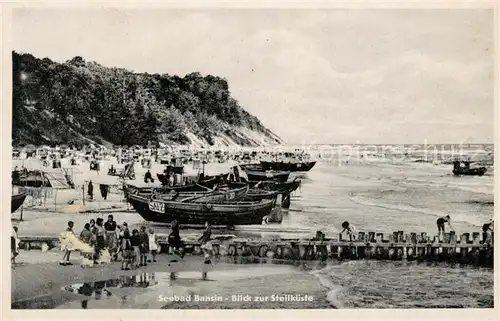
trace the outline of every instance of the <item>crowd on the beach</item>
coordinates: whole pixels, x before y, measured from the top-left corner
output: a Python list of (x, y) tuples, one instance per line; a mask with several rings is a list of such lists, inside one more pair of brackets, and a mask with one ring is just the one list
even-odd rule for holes
[[(74, 231), (74, 221), (69, 221), (65, 230), (60, 233), (61, 249), (64, 253), (62, 259), (59, 263), (62, 266), (74, 265), (70, 262), (71, 252), (79, 252), (82, 256), (81, 266), (85, 267), (114, 262), (121, 262), (121, 270), (128, 270), (145, 266), (152, 262), (157, 262), (156, 257), (160, 248), (157, 235), (154, 230), (143, 225), (138, 229), (130, 229), (125, 221), (119, 226), (112, 215), (109, 215), (107, 221), (102, 218), (92, 219), (84, 226), (78, 237)], [(171, 224), (171, 232), (168, 237), (168, 244), (172, 251), (173, 258), (171, 262), (182, 260), (184, 256), (184, 244), (180, 236), (180, 228), (178, 222), (174, 220)], [(205, 264), (212, 264), (213, 250), (211, 240), (211, 224), (206, 221), (204, 234), (198, 239), (205, 257)], [(12, 253), (12, 263), (15, 263), (15, 259), (19, 252), (19, 239), (17, 235), (18, 228), (13, 226), (11, 247)]]
[(136, 267), (147, 266), (147, 262), (156, 262), (156, 256), (158, 249), (158, 240), (157, 235), (152, 228), (147, 229), (146, 226), (142, 226), (138, 229), (129, 230), (128, 224), (125, 222), (119, 225), (111, 214), (105, 222), (103, 218), (91, 219), (84, 227), (77, 238), (74, 232), (74, 222), (69, 221), (66, 230), (60, 234), (61, 248), (64, 252), (63, 258), (59, 265), (73, 265), (70, 261), (70, 256), (72, 251), (77, 251), (81, 252), (83, 257), (82, 266), (87, 266), (118, 261), (118, 257), (121, 257), (122, 265), (122, 269), (127, 270), (131, 267)]

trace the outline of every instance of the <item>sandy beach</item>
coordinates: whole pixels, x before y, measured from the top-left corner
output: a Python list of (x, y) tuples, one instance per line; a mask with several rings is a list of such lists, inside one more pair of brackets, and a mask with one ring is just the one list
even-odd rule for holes
[[(17, 264), (12, 270), (12, 308), (62, 308), (73, 309), (82, 307), (82, 301), (89, 300), (87, 308), (154, 308), (183, 309), (196, 308), (207, 309), (264, 308), (268, 309), (281, 308), (326, 308), (331, 307), (326, 298), (327, 288), (319, 284), (314, 276), (306, 271), (291, 266), (270, 264), (240, 264), (217, 262), (206, 281), (201, 280), (200, 265), (203, 257), (186, 256), (184, 261), (182, 271), (178, 273), (178, 279), (170, 280), (167, 266), (169, 259), (168, 255), (158, 255), (156, 263), (149, 263), (148, 266), (129, 271), (121, 271), (119, 262), (85, 269), (79, 266), (77, 259), (72, 260), (76, 265), (63, 267), (56, 262), (63, 253), (55, 251), (42, 254), (35, 251), (28, 254), (22, 251)], [(94, 296), (86, 296), (69, 292), (63, 289), (66, 286), (85, 283), (95, 284), (96, 282), (143, 275), (155, 276), (158, 283), (145, 289), (108, 287), (111, 295), (102, 299)], [(278, 301), (272, 301), (272, 295), (279, 296), (289, 295), (308, 296), (314, 299), (305, 302), (287, 301), (286, 297)], [(175, 297), (192, 296), (193, 300), (189, 302), (166, 302), (160, 297)], [(221, 296), (222, 302), (203, 302), (194, 300), (194, 296), (203, 297)], [(269, 297), (268, 301), (258, 302), (254, 296)], [(251, 300), (245, 301), (240, 297), (232, 297), (233, 295), (250, 296)]]

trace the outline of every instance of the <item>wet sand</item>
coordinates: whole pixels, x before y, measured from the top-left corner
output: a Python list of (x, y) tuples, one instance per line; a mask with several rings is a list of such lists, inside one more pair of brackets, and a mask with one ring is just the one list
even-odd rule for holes
[[(112, 263), (102, 266), (90, 268), (81, 268), (76, 259), (72, 261), (76, 265), (64, 267), (55, 262), (33, 263), (21, 263), (12, 269), (12, 308), (59, 308), (78, 309), (82, 307), (82, 300), (88, 300), (87, 308), (164, 308), (168, 309), (213, 308), (227, 309), (242, 308), (326, 308), (331, 307), (326, 298), (326, 288), (318, 284), (317, 279), (309, 273), (291, 266), (268, 264), (237, 264), (218, 262), (209, 274), (209, 280), (201, 280), (200, 265), (203, 257), (186, 256), (183, 267), (176, 280), (169, 280), (167, 267), (168, 255), (159, 255), (156, 263), (149, 263), (148, 266), (128, 271), (121, 271), (119, 263)], [(78, 283), (102, 281), (127, 276), (135, 276), (142, 274), (156, 274), (160, 282), (158, 286), (146, 289), (116, 289), (110, 288), (111, 296), (101, 300), (65, 291), (62, 287)], [(313, 301), (303, 302), (285, 301), (278, 302), (271, 300), (259, 302), (254, 299), (244, 302), (231, 297), (237, 294), (262, 297), (276, 295), (309, 295)], [(226, 299), (220, 302), (165, 302), (159, 298), (174, 295), (180, 296), (197, 295), (201, 297), (218, 296)], [(54, 260), (61, 253), (51, 253), (45, 259)]]

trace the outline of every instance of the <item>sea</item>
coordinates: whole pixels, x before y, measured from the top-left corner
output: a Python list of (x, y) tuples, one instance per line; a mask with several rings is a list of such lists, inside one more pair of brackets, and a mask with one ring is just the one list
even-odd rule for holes
[[(452, 227), (457, 234), (479, 232), (483, 224), (494, 218), (494, 166), (492, 145), (443, 145), (439, 146), (411, 145), (383, 145), (369, 146), (317, 145), (307, 150), (318, 162), (309, 172), (292, 174), (302, 180), (301, 187), (292, 195), (290, 209), (282, 211), (283, 221), (279, 224), (271, 224), (264, 226), (239, 226), (232, 233), (239, 237), (264, 238), (310, 237), (320, 230), (328, 236), (338, 236), (342, 222), (347, 221), (358, 231), (391, 233), (395, 231), (416, 232), (425, 232), (429, 235), (437, 235), (436, 219), (450, 214)], [(320, 284), (327, 288), (327, 299), (334, 308), (470, 308), (493, 307), (494, 285), (494, 269), (441, 263), (395, 262), (358, 260), (343, 262), (330, 262), (310, 270)], [(472, 165), (486, 166), (488, 170), (484, 176), (453, 176), (451, 161), (458, 158), (473, 161)], [(224, 234), (228, 231), (214, 232)]]
[[(292, 226), (310, 227), (333, 233), (338, 232), (343, 221), (348, 221), (360, 231), (390, 232), (400, 230), (411, 232), (426, 232), (430, 235), (437, 235), (436, 218), (450, 214), (453, 229), (459, 233), (480, 231), (481, 226), (494, 216), (494, 169), (491, 145), (468, 145), (408, 146), (381, 146), (358, 150), (351, 147), (335, 146), (329, 149), (329, 157), (319, 163), (304, 177), (300, 195), (292, 204), (285, 224)], [(388, 308), (493, 307), (494, 283), (493, 269), (460, 266), (443, 263), (385, 262), (360, 260), (330, 265), (312, 272), (324, 286), (329, 287), (328, 300), (335, 306), (341, 308)], [(483, 176), (453, 176), (450, 161), (458, 157), (487, 164), (488, 172)]]

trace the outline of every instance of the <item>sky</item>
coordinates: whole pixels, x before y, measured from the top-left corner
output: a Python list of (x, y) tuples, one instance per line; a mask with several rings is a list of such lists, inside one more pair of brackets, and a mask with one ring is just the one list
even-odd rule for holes
[(192, 10), (168, 9), (41, 9), (14, 9), (12, 31), (12, 49), (61, 62), (76, 56), (111, 67), (121, 67), (140, 72), (177, 74), (181, 76), (193, 72), (216, 75), (227, 79), (231, 93), (247, 111), (256, 116), (269, 128), (290, 144), (312, 143), (322, 144), (347, 143), (492, 143), (494, 139), (494, 12), (487, 9), (333, 9), (329, 10), (291, 9), (218, 9)]

